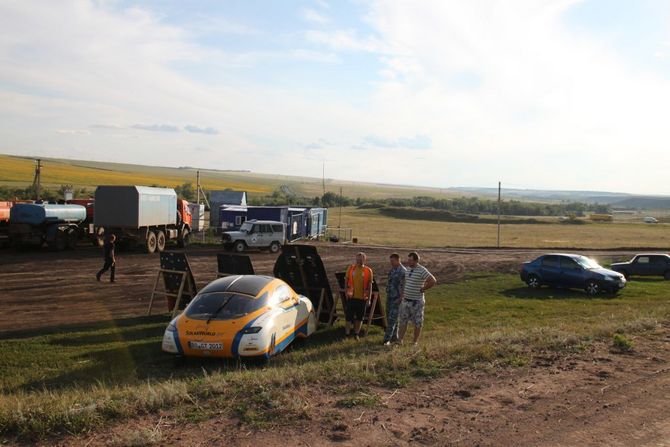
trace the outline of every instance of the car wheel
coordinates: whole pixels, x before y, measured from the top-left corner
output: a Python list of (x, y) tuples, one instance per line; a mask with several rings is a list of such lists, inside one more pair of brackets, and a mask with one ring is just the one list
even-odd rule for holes
[(587, 283), (587, 284), (585, 288), (586, 293), (591, 296), (594, 296), (601, 292), (601, 288), (597, 281), (591, 280)]
[(666, 280), (670, 280), (670, 270), (664, 273), (664, 279)]
[(630, 273), (629, 275), (628, 271), (623, 271), (621, 272), (626, 280), (628, 280), (630, 277)]
[(537, 289), (540, 287), (540, 283), (539, 279), (537, 275), (531, 274), (527, 279), (527, 284), (529, 288), (533, 289)]
[(272, 242), (269, 247), (269, 249), (270, 253), (275, 254), (279, 252), (280, 248), (280, 244), (277, 242)]
[(245, 242), (241, 241), (237, 241), (234, 245), (234, 251), (238, 253), (244, 252), (246, 248), (246, 246)]

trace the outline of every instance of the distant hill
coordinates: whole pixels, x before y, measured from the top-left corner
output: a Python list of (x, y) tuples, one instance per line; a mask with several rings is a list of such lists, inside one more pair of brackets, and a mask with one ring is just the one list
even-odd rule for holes
[[(656, 196), (636, 195), (618, 192), (583, 191), (541, 190), (519, 189), (511, 189), (503, 188), (503, 195), (505, 199), (513, 199), (525, 201), (570, 202), (596, 203), (610, 205), (615, 209), (670, 209), (670, 196)], [(455, 187), (450, 190), (477, 195), (491, 197), (496, 197), (498, 192), (497, 188)]]

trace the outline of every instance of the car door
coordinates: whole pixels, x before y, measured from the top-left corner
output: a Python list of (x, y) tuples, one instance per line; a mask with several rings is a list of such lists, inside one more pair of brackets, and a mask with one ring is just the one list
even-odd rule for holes
[(650, 257), (646, 255), (641, 256), (637, 256), (634, 261), (632, 265), (632, 274), (637, 275), (644, 276), (649, 275), (649, 267)]
[(289, 286), (281, 285), (275, 291), (273, 295), (274, 300), (278, 308), (282, 310), (281, 314), (277, 317), (276, 332), (276, 344), (277, 346), (291, 338), (295, 329), (295, 326), (297, 318), (298, 306), (296, 306), (296, 300)]
[(552, 255), (548, 255), (542, 258), (540, 269), (539, 268), (540, 278), (541, 282), (552, 285), (558, 285), (560, 282), (560, 261), (558, 256)]
[(663, 256), (654, 255), (656, 256), (650, 256), (649, 269), (649, 275), (658, 276), (662, 276), (665, 272), (667, 268), (666, 258)]
[(561, 274), (561, 285), (573, 288), (580, 288), (584, 286), (585, 282), (585, 269), (574, 260), (573, 258), (565, 256), (560, 256)]
[(250, 235), (249, 233), (247, 244), (253, 247), (257, 247), (261, 246), (262, 239), (261, 224), (254, 224), (252, 228)]

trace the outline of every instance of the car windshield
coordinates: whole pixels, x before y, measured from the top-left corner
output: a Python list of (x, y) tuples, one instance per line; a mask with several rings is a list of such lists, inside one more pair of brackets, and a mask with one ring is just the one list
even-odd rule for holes
[(250, 232), (253, 226), (253, 224), (245, 222), (245, 223), (242, 224), (240, 228), (241, 231)]
[(594, 260), (590, 258), (582, 256), (581, 256), (574, 258), (581, 266), (587, 269), (594, 269), (601, 268), (601, 266)]
[(242, 294), (223, 292), (214, 292), (210, 293), (204, 293), (197, 295), (193, 301), (188, 307), (185, 312), (187, 317), (194, 319), (229, 320), (240, 318), (261, 308), (267, 304), (267, 292), (258, 298)]

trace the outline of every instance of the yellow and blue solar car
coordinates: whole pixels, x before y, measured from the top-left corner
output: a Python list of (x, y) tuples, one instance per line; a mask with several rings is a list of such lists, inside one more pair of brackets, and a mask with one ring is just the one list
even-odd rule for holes
[(252, 275), (236, 275), (215, 280), (200, 291), (182, 313), (169, 323), (163, 338), (162, 350), (167, 353), (189, 357), (255, 358), (266, 359), (284, 350), (294, 339), (309, 337), (316, 329), (316, 318), (312, 303), (308, 298), (298, 294), (282, 280), (268, 276)]

